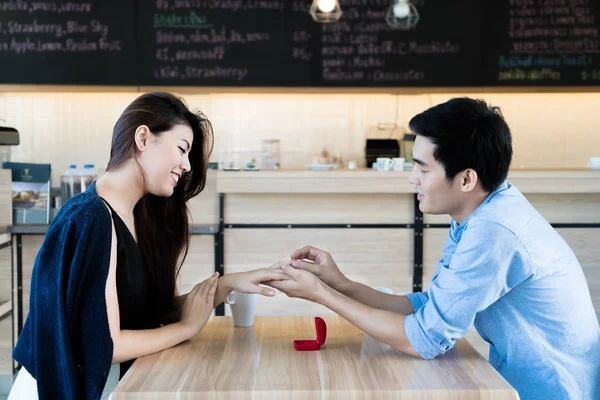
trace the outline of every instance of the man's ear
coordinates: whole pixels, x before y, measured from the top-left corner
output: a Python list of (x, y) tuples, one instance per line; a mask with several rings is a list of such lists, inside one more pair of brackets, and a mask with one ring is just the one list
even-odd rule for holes
[(461, 192), (470, 192), (474, 190), (477, 186), (478, 180), (478, 176), (475, 170), (469, 168), (465, 170), (460, 173), (461, 185)]
[(137, 150), (142, 151), (142, 152), (146, 150), (146, 146), (151, 134), (149, 128), (145, 125), (141, 125), (136, 129), (135, 134), (135, 141)]

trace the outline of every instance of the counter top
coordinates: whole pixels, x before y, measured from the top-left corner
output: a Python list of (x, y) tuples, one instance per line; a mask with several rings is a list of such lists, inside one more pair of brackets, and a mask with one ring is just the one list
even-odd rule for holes
[[(41, 235), (46, 233), (48, 229), (49, 225), (29, 224), (23, 225), (14, 225), (8, 227), (8, 231), (13, 234), (30, 235)], [(207, 234), (205, 235), (216, 234), (218, 231), (218, 224), (197, 224), (190, 226), (190, 233), (193, 234), (198, 235)]]
[[(390, 171), (382, 172), (369, 169), (349, 170), (345, 169), (335, 170), (325, 171), (289, 170), (237, 171), (218, 171), (217, 178), (217, 192), (222, 193), (378, 193), (389, 193), (404, 194), (415, 193), (415, 187), (408, 181), (411, 171)], [(511, 170), (507, 180), (516, 186), (522, 193), (600, 193), (600, 170), (582, 169), (553, 169), (535, 170)]]
[(517, 393), (496, 370), (463, 339), (459, 340), (454, 348), (433, 360), (421, 360), (404, 354), (366, 335), (338, 316), (324, 317), (327, 324), (327, 340), (319, 351), (298, 352), (293, 349), (293, 339), (315, 339), (314, 319), (310, 317), (277, 317), (256, 317), (254, 326), (249, 328), (233, 328), (231, 317), (213, 317), (196, 337), (175, 347), (138, 359), (123, 378), (111, 396), (113, 400), (174, 398), (181, 399), (318, 399), (345, 400), (355, 398), (384, 399), (492, 399), (499, 400), (518, 399)]
[(8, 233), (0, 233), (0, 247), (11, 241), (11, 235)]

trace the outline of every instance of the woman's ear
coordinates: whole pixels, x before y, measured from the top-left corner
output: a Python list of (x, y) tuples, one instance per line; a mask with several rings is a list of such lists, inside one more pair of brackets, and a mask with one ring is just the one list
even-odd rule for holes
[(146, 146), (151, 134), (149, 128), (145, 125), (141, 125), (136, 129), (135, 134), (135, 141), (137, 150), (142, 151), (142, 152), (146, 150)]

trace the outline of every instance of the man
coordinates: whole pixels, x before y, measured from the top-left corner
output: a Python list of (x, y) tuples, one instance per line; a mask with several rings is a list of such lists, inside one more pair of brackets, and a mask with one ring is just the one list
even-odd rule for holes
[(431, 108), (413, 118), (408, 125), (417, 136), (413, 150), (414, 168), (409, 181), (416, 186), (421, 211), (430, 214), (450, 214), (452, 221), (445, 247), (428, 291), (399, 297), (381, 293), (345, 277), (327, 252), (308, 246), (293, 253), (291, 262), (276, 264), (273, 268), (282, 268), (291, 279), (270, 284), (290, 296), (302, 298), (323, 304), (368, 334), (408, 354), (429, 360), (447, 351), (474, 326), (482, 337), (490, 343), (490, 362), (516, 389), (522, 399), (600, 399), (600, 329), (582, 268), (568, 245), (516, 188), (506, 181), (512, 155), (511, 133), (499, 110), (477, 100), (460, 97)]

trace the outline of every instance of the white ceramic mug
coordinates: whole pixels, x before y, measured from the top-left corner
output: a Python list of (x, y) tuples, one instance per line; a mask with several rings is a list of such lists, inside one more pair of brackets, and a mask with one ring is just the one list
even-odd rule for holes
[(392, 168), (390, 168), (394, 171), (403, 171), (404, 169), (404, 165), (405, 159), (403, 158), (393, 158), (392, 161)]
[(381, 157), (376, 159), (376, 169), (379, 171), (387, 171), (391, 169), (392, 163), (392, 158), (387, 158)]
[(257, 302), (258, 302), (258, 294), (247, 294), (236, 291), (233, 291), (227, 296), (226, 301), (230, 306), (233, 319), (234, 326), (239, 327), (249, 327), (253, 325)]
[(600, 157), (590, 157), (588, 161), (588, 164), (590, 168), (595, 169), (600, 169)]

